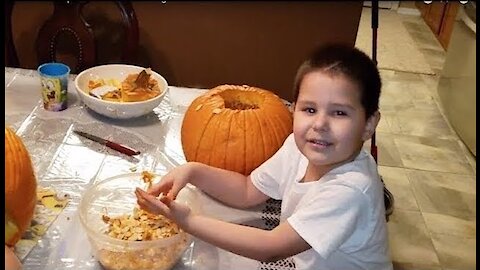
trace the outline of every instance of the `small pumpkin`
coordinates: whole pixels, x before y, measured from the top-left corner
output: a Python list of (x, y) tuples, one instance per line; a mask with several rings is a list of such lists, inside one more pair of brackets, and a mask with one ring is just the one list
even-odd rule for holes
[(220, 85), (195, 99), (188, 108), (185, 114), (181, 129), (181, 140), (184, 153), (187, 161), (196, 161), (216, 167), (238, 172), (247, 175), (269, 158), (280, 148), (286, 138), (292, 131), (292, 115), (282, 100), (275, 94), (267, 90), (255, 87), (232, 85)]
[(11, 246), (15, 245), (29, 226), (33, 216), (36, 203), (36, 192), (37, 184), (29, 154), (22, 141), (11, 129), (5, 127), (5, 219), (5, 244)]

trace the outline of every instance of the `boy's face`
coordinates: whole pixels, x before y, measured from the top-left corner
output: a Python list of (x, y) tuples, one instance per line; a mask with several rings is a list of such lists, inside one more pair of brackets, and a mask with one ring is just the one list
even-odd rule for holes
[(378, 113), (367, 119), (360, 98), (360, 91), (357, 85), (342, 75), (333, 76), (320, 71), (316, 71), (306, 74), (300, 86), (299, 96), (295, 105), (293, 131), (296, 144), (312, 165), (334, 167), (350, 161), (355, 158), (362, 146), (364, 141), (369, 139), (374, 131), (379, 119)]

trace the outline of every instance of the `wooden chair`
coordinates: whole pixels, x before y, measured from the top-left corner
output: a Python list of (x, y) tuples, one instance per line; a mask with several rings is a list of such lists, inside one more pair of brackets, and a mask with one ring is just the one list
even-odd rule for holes
[[(91, 25), (85, 18), (83, 12), (84, 7), (90, 1), (54, 1), (54, 11), (51, 17), (47, 19), (40, 29), (36, 41), (36, 47), (39, 64), (47, 62), (59, 61), (59, 50), (60, 43), (66, 43), (70, 50), (74, 51), (75, 64), (70, 64), (73, 73), (77, 73), (87, 68), (100, 64), (105, 64), (98, 62), (98, 46), (101, 41), (97, 40)], [(124, 45), (121, 51), (120, 62), (125, 63), (134, 64), (139, 42), (139, 32), (137, 19), (131, 3), (126, 1), (114, 1), (120, 11), (122, 27), (125, 34)], [(60, 36), (68, 36), (71, 42), (66, 42)]]
[(19, 67), (19, 62), (16, 51), (14, 46), (13, 39), (11, 23), (11, 19), (13, 8), (14, 2), (12, 1), (6, 1), (4, 2), (5, 10), (5, 62), (5, 66), (14, 67)]

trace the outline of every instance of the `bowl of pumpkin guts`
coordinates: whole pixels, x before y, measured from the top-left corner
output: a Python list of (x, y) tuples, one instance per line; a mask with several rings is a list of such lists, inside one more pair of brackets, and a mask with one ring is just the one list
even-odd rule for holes
[(153, 111), (162, 101), (168, 90), (168, 84), (164, 77), (149, 68), (123, 64), (107, 64), (86, 69), (76, 76), (75, 81), (75, 87), (78, 95), (88, 108), (101, 115), (115, 119), (129, 119), (143, 116)]
[[(95, 257), (105, 269), (118, 270), (130, 270), (143, 269), (166, 270), (170, 269), (174, 266), (191, 243), (191, 236), (178, 227), (174, 222), (160, 215), (151, 214), (139, 208), (134, 191), (137, 186), (145, 190), (154, 182), (162, 177), (146, 171), (136, 173), (128, 173), (108, 178), (95, 184), (85, 192), (79, 206), (79, 214), (81, 223), (86, 232)], [(194, 187), (187, 186), (178, 194), (176, 201), (186, 204), (191, 208), (193, 212), (198, 212), (197, 195), (194, 191)]]

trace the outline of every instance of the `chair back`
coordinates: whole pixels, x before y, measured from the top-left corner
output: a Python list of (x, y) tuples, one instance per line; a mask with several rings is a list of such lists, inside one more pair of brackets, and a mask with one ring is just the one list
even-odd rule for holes
[[(39, 64), (47, 62), (63, 62), (70, 66), (73, 73), (77, 73), (87, 68), (104, 63), (99, 62), (98, 53), (99, 46), (101, 42), (95, 34), (93, 27), (97, 26), (87, 21), (83, 13), (85, 7), (90, 1), (83, 1), (79, 2), (75, 1), (54, 1), (54, 13), (44, 22), (38, 33), (36, 41), (36, 47)], [(122, 1), (115, 1), (121, 16), (121, 22), (124, 34), (123, 46), (121, 49), (120, 62), (133, 64), (138, 50), (139, 37), (138, 22), (132, 6), (130, 2)]]
[(6, 1), (4, 2), (5, 10), (5, 18), (4, 16), (5, 22), (5, 66), (14, 67), (19, 67), (19, 62), (16, 51), (14, 46), (13, 39), (11, 23), (11, 20), (14, 3), (13, 1)]

